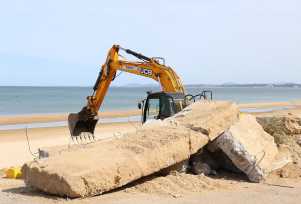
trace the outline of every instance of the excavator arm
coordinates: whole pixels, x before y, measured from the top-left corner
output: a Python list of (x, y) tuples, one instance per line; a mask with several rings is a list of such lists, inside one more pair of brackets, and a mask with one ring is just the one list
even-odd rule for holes
[[(114, 45), (109, 51), (105, 62), (102, 66), (100, 72), (93, 88), (93, 94), (87, 97), (87, 104), (79, 113), (75, 114), (70, 114), (68, 118), (68, 123), (71, 136), (75, 137), (80, 135), (83, 133), (89, 133), (88, 135), (90, 138), (90, 134), (94, 135), (94, 130), (98, 120), (97, 114), (102, 104), (108, 89), (112, 81), (115, 79), (117, 71), (122, 71), (141, 76), (150, 78), (160, 83), (163, 92), (178, 93), (185, 93), (185, 91), (181, 81), (177, 74), (173, 70), (173, 69), (162, 64), (155, 58), (150, 58), (145, 56), (141, 54), (128, 49), (123, 48), (118, 45)], [(119, 51), (121, 50), (141, 60), (135, 62), (124, 60), (119, 59)]]

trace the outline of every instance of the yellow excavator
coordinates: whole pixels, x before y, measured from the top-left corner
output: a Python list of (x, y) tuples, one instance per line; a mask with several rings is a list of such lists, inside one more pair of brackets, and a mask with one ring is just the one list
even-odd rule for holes
[[(129, 49), (125, 49), (118, 45), (113, 45), (109, 51), (105, 62), (102, 66), (100, 72), (93, 88), (93, 94), (87, 97), (87, 104), (80, 112), (68, 114), (68, 124), (72, 139), (73, 138), (81, 137), (82, 134), (94, 137), (94, 133), (95, 127), (98, 121), (98, 112), (103, 102), (105, 96), (112, 81), (115, 79), (117, 71), (122, 71), (150, 78), (160, 83), (162, 91), (153, 93), (148, 92), (147, 98), (138, 103), (139, 109), (142, 109), (142, 121), (143, 123), (150, 119), (163, 119), (171, 116), (180, 111), (192, 101), (199, 99), (212, 99), (212, 91), (204, 91), (196, 95), (186, 94), (184, 87), (178, 75), (174, 72), (172, 68), (165, 65), (165, 59), (160, 57), (154, 57), (150, 58)], [(120, 50), (137, 58), (137, 61), (121, 60)]]

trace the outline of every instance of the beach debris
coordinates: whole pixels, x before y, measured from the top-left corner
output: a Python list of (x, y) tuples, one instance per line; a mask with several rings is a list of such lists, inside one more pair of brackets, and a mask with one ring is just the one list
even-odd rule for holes
[(255, 182), (259, 182), (263, 180), (267, 174), (273, 170), (273, 163), (278, 152), (277, 147), (272, 136), (265, 132), (254, 116), (246, 114), (241, 114), (238, 122), (231, 126), (228, 131), (227, 131), (220, 136), (213, 142), (208, 146), (212, 146), (208, 150), (214, 151), (220, 149), (228, 156), (236, 167), (240, 170), (246, 174), (250, 181)]
[[(294, 175), (301, 175), (301, 151), (300, 140), (301, 122), (301, 118), (292, 114), (282, 116), (262, 117), (257, 117), (257, 121), (261, 124), (265, 131), (272, 135), (274, 138), (276, 143), (280, 149), (288, 149), (292, 161), (291, 164), (285, 166), (281, 171), (279, 170), (277, 171), (280, 176), (296, 178)], [(278, 172), (287, 172), (282, 174)]]
[(262, 117), (257, 117), (257, 121), (261, 124), (265, 131), (272, 135), (275, 139), (275, 141), (279, 147), (281, 145), (286, 145), (292, 154), (293, 160), (301, 164), (301, 148), (299, 142), (300, 144), (301, 124), (301, 118), (298, 117), (294, 115), (289, 115), (287, 116)]
[(22, 167), (25, 183), (29, 186), (51, 194), (70, 197), (70, 198), (91, 196), (100, 194), (117, 188), (166, 168), (187, 160), (192, 155), (207, 144), (209, 140), (215, 138), (229, 128), (232, 124), (238, 120), (239, 111), (237, 106), (234, 103), (222, 101), (216, 102), (203, 102), (197, 102), (186, 108), (180, 113), (157, 124), (153, 124), (137, 129), (136, 132), (125, 134), (123, 137), (112, 140), (98, 141), (88, 144), (83, 147), (77, 146), (73, 149), (67, 151), (63, 151), (58, 155), (54, 155), (42, 160), (35, 161), (27, 163)]
[(38, 149), (38, 158), (40, 159), (44, 159), (50, 157), (58, 156), (64, 151), (69, 151), (71, 149), (76, 149), (76, 147), (74, 145), (70, 146), (71, 145), (67, 146), (69, 145), (65, 145), (61, 146), (56, 146), (46, 147), (42, 147)]
[(286, 116), (282, 116), (262, 117), (257, 117), (257, 121), (262, 125), (265, 131), (274, 136), (274, 135), (278, 134), (287, 135), (294, 135), (301, 134), (301, 118), (298, 117), (293, 115), (290, 115)]
[(16, 179), (20, 178), (22, 177), (21, 168), (22, 167), (17, 167), (18, 166), (14, 167), (11, 167), (5, 170), (5, 178)]

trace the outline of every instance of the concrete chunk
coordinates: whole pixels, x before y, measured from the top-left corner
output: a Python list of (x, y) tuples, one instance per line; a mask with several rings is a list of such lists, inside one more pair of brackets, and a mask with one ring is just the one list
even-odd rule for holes
[[(247, 175), (250, 180), (254, 182), (260, 182), (266, 175), (268, 173), (273, 170), (273, 163), (278, 153), (277, 147), (272, 136), (265, 132), (261, 126), (257, 122), (255, 117), (251, 115), (242, 114), (238, 122), (236, 123), (227, 131), (224, 134), (217, 138), (211, 146), (215, 146), (221, 149), (232, 161), (235, 166)], [(215, 149), (210, 147), (209, 149)]]
[[(28, 163), (23, 166), (22, 171), (26, 184), (30, 186), (48, 193), (63, 196), (67, 196), (72, 198), (98, 195), (125, 185), (140, 178), (154, 173), (188, 159), (193, 154), (208, 143), (209, 139), (208, 136), (192, 127), (196, 127), (206, 130), (213, 137), (229, 127), (232, 124), (224, 121), (230, 118), (230, 112), (232, 112), (232, 121), (237, 115), (237, 110), (233, 111), (233, 103), (221, 102), (208, 103), (200, 102), (199, 106), (195, 105), (189, 109), (190, 112), (181, 116), (179, 121), (177, 121), (179, 117), (173, 117), (159, 125), (150, 125), (140, 128), (134, 133), (130, 133), (126, 134), (122, 137), (104, 141), (99, 141), (81, 147), (71, 148), (44, 159)], [(202, 123), (196, 123), (185, 121), (194, 119), (205, 121)], [(220, 125), (209, 125), (215, 119), (221, 122), (214, 122)], [(190, 111), (197, 112), (191, 115)], [(221, 114), (221, 111), (227, 114)], [(223, 109), (231, 109), (227, 111)]]

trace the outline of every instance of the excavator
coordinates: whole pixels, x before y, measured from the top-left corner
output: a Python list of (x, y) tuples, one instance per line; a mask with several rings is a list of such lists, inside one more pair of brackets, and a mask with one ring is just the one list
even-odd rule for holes
[[(208, 100), (212, 99), (212, 92), (207, 90), (203, 91), (199, 94), (195, 95), (190, 94), (186, 94), (184, 87), (179, 77), (171, 67), (165, 65), (165, 59), (161, 57), (154, 57), (150, 58), (132, 50), (123, 48), (118, 45), (113, 45), (111, 49), (108, 52), (105, 63), (102, 66), (96, 81), (93, 87), (93, 94), (87, 97), (87, 105), (82, 108), (80, 112), (68, 114), (68, 124), (71, 136), (72, 139), (84, 136), (88, 135), (88, 137), (92, 136), (94, 138), (95, 127), (99, 119), (98, 116), (98, 112), (104, 100), (106, 94), (111, 83), (116, 77), (117, 71), (122, 71), (141, 76), (150, 78), (160, 83), (162, 91), (158, 92), (147, 92), (147, 98), (138, 103), (138, 108), (142, 110), (142, 123), (144, 123), (148, 120), (153, 120), (164, 119), (173, 115), (180, 111), (192, 102), (198, 99), (204, 99)], [(129, 55), (131, 55), (138, 59), (137, 61), (133, 61), (122, 59), (124, 57), (119, 53), (122, 51)]]

